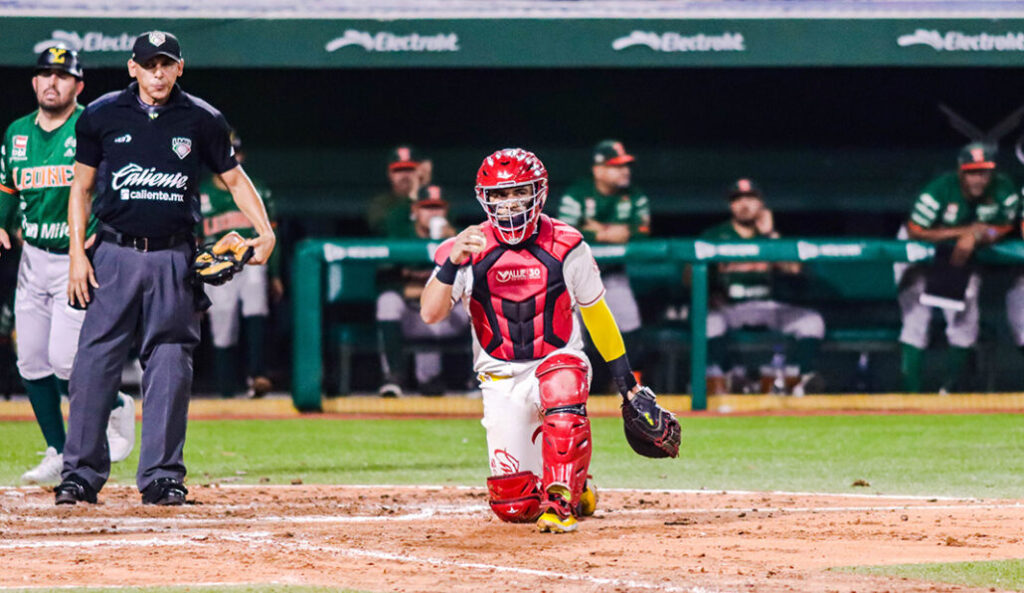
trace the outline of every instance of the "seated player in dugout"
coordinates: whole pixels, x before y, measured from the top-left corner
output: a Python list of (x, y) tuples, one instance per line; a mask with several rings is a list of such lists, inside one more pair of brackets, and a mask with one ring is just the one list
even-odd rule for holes
[[(761, 388), (798, 395), (820, 391), (823, 386), (815, 367), (816, 357), (825, 334), (825, 322), (816, 310), (779, 302), (773, 298), (777, 274), (794, 275), (802, 273), (800, 264), (793, 262), (725, 262), (712, 268), (710, 303), (707, 321), (708, 353), (709, 366), (707, 370), (709, 393), (741, 392), (746, 380), (746, 370), (742, 366), (730, 364), (729, 345), (729, 332), (745, 327), (761, 327), (780, 332), (791, 341), (791, 363), (785, 371), (789, 378), (785, 385), (775, 385), (779, 377), (763, 378)], [(775, 239), (780, 236), (775, 227), (773, 213), (765, 204), (762, 192), (751, 179), (741, 178), (732, 183), (726, 193), (731, 214), (730, 219), (703, 232), (700, 238), (719, 241), (731, 241)], [(775, 357), (785, 356), (780, 351)]]
[[(591, 176), (577, 181), (563, 195), (558, 206), (558, 219), (580, 230), (586, 242), (601, 244), (626, 244), (634, 238), (650, 236), (650, 204), (646, 193), (632, 182), (632, 164), (637, 159), (628, 153), (621, 142), (609, 139), (600, 142), (593, 148)], [(605, 299), (617, 323), (629, 352), (633, 354), (638, 376), (642, 367), (642, 345), (639, 339), (641, 316), (624, 264), (602, 264), (600, 268), (606, 291)]]
[(576, 531), (579, 518), (594, 514), (598, 496), (589, 474), (592, 443), (586, 404), (590, 387), (591, 365), (584, 351), (578, 311), (620, 391), (627, 442), (640, 454), (652, 457), (677, 456), (680, 436), (678, 423), (672, 415), (657, 405), (653, 391), (635, 381), (619, 329), (605, 300), (605, 289), (589, 246), (577, 230), (542, 213), (548, 189), (548, 174), (543, 164), (532, 152), (512, 147), (495, 152), (483, 161), (476, 176), (476, 195), (487, 216), (487, 222), (470, 226), (441, 245), (435, 254), (436, 267), (421, 296), (421, 316), (428, 324), (446, 320), (456, 303), (468, 310), (472, 324), (474, 367), (481, 385), (491, 477), (487, 481), (491, 508), (498, 517), (508, 522), (535, 522), (540, 531), (558, 533)]
[(902, 321), (900, 337), (903, 390), (917, 394), (922, 388), (922, 357), (929, 343), (929, 329), (933, 308), (941, 308), (945, 320), (948, 347), (944, 378), (939, 392), (959, 390), (970, 353), (977, 343), (979, 328), (979, 295), (982, 278), (971, 262), (976, 249), (996, 242), (1011, 232), (1021, 201), (1010, 177), (996, 171), (996, 147), (981, 143), (971, 143), (959, 150), (957, 170), (942, 174), (927, 184), (913, 205), (908, 222), (900, 231), (899, 238), (936, 243), (936, 257), (930, 264), (897, 265), (898, 298)]
[(388, 153), (387, 164), (387, 173), (389, 189), (377, 194), (371, 198), (367, 210), (367, 224), (372, 236), (384, 237), (406, 233), (409, 220), (409, 205), (416, 197), (421, 188), (430, 184), (432, 173), (432, 164), (430, 160), (423, 157), (415, 147), (404, 143), (394, 148)]
[[(378, 297), (376, 305), (376, 319), (383, 383), (379, 390), (380, 395), (394, 397), (402, 395), (407, 373), (403, 344), (412, 341), (437, 343), (438, 349), (417, 351), (413, 356), (417, 389), (423, 395), (442, 395), (447, 388), (442, 365), (441, 341), (468, 337), (469, 320), (465, 311), (457, 309), (445, 321), (432, 325), (425, 323), (420, 316), (420, 296), (434, 266), (402, 266), (383, 275), (379, 281), (387, 288)], [(409, 204), (404, 227), (394, 225), (386, 237), (393, 239), (424, 239), (441, 240), (454, 236), (455, 232), (448, 220), (449, 204), (443, 197), (440, 186), (429, 185), (420, 189), (416, 199)]]
[[(271, 302), (278, 303), (284, 296), (279, 250), (275, 250), (265, 266), (245, 266), (235, 279), (220, 285), (205, 285), (206, 293), (212, 304), (208, 312), (214, 349), (214, 359), (217, 389), (225, 399), (235, 396), (238, 380), (235, 348), (239, 340), (240, 331), (239, 316), (244, 327), (247, 395), (256, 398), (262, 397), (271, 390), (272, 384), (266, 373), (265, 339)], [(232, 231), (247, 239), (255, 237), (257, 231), (235, 203), (230, 192), (219, 176), (211, 175), (201, 183), (199, 190), (203, 220), (200, 235), (205, 242), (214, 243)], [(273, 226), (277, 228), (271, 190), (257, 179), (250, 178), (263, 201)], [(242, 165), (246, 160), (240, 137), (232, 130), (231, 141), (237, 162)]]

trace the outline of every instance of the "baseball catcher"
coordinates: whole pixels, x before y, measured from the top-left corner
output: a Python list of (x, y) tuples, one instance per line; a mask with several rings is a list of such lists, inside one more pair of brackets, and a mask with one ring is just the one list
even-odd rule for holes
[(481, 383), (491, 476), (487, 482), (491, 508), (498, 517), (508, 522), (535, 522), (540, 532), (563, 533), (578, 530), (578, 518), (594, 514), (598, 496), (588, 473), (592, 449), (591, 429), (586, 408), (590, 385), (591, 365), (583, 349), (582, 328), (573, 312), (578, 311), (599, 352), (608, 363), (623, 400), (627, 439), (641, 455), (676, 456), (680, 437), (679, 426), (673, 416), (656, 405), (654, 393), (636, 383), (617, 324), (604, 299), (606, 291), (590, 248), (577, 229), (541, 214), (548, 191), (548, 173), (535, 154), (519, 148), (499, 150), (484, 160), (476, 176), (476, 195), (489, 220), (469, 227), (442, 244), (435, 252), (436, 267), (421, 296), (421, 316), (428, 324), (443, 321), (458, 301), (469, 311), (473, 336), (474, 366)]
[(242, 270), (254, 253), (253, 247), (246, 245), (243, 237), (236, 232), (232, 231), (213, 243), (205, 246), (196, 256), (192, 267), (196, 278), (205, 283), (217, 286), (226, 283)]

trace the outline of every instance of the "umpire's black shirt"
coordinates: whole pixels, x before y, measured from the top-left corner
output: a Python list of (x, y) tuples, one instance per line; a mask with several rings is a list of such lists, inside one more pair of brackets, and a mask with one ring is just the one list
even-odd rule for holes
[(201, 219), (198, 189), (203, 165), (218, 175), (237, 166), (230, 140), (228, 124), (218, 110), (199, 98), (184, 92), (175, 84), (166, 104), (155, 109), (141, 104), (137, 83), (132, 83), (127, 89), (106, 94), (89, 104), (78, 120), (76, 127), (76, 161), (97, 169), (96, 190), (92, 211), (99, 220), (123, 233), (148, 237), (162, 237), (191, 231)]

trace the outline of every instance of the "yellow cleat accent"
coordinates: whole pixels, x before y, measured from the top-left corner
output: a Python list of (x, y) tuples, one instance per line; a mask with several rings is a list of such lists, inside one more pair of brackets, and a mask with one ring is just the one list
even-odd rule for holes
[(577, 507), (579, 516), (584, 517), (592, 516), (596, 511), (598, 500), (598, 493), (593, 484), (588, 481), (585, 486), (583, 492), (581, 493)]
[(560, 517), (558, 513), (551, 509), (541, 515), (537, 521), (538, 530), (542, 533), (566, 533), (575, 531), (578, 526), (577, 520), (571, 515), (564, 517)]

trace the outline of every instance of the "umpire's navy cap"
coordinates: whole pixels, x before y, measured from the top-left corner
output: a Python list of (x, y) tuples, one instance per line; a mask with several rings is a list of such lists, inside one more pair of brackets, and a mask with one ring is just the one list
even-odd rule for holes
[(79, 60), (77, 52), (62, 45), (57, 45), (46, 49), (41, 52), (38, 57), (35, 69), (36, 72), (48, 70), (59, 70), (64, 71), (80, 80), (84, 77), (81, 64)]
[(151, 31), (139, 35), (134, 42), (132, 52), (132, 60), (139, 64), (159, 55), (163, 55), (180, 62), (182, 60), (180, 44), (173, 34), (161, 31)]

